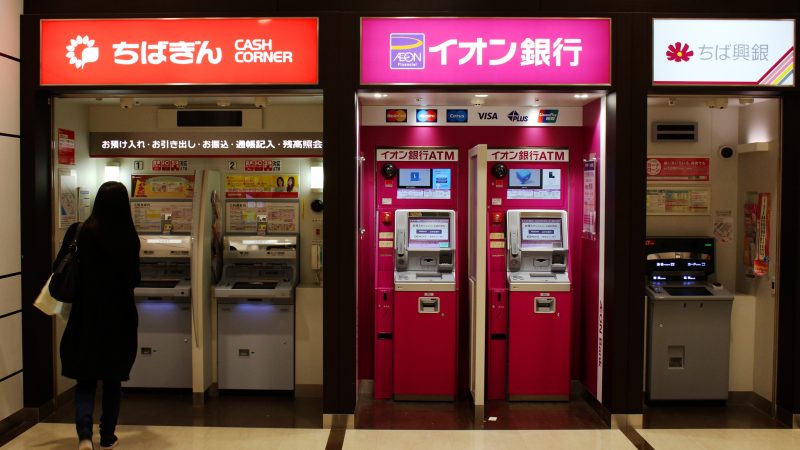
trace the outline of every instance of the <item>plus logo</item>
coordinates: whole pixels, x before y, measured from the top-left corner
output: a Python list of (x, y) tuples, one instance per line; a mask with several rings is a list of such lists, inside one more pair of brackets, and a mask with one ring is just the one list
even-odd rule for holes
[(99, 49), (93, 45), (95, 45), (95, 41), (90, 39), (89, 36), (82, 36), (78, 35), (75, 39), (70, 39), (70, 44), (66, 46), (67, 52), (65, 56), (69, 59), (69, 63), (77, 68), (83, 69), (87, 63), (96, 62), (99, 58)]
[(528, 116), (519, 114), (516, 110), (513, 110), (512, 112), (507, 115), (508, 119), (512, 122), (528, 122)]

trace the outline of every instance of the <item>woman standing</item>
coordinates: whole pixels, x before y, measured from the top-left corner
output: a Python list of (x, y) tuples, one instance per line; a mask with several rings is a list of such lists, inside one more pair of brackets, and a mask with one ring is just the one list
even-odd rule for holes
[[(99, 188), (91, 215), (81, 228), (78, 237), (78, 258), (80, 270), (79, 294), (73, 305), (62, 339), (60, 349), (63, 376), (77, 380), (75, 399), (75, 420), (80, 450), (93, 450), (92, 435), (94, 398), (98, 380), (102, 380), (103, 392), (100, 425), (100, 449), (115, 448), (118, 442), (115, 432), (120, 407), (121, 381), (127, 381), (136, 356), (138, 317), (133, 292), (140, 279), (139, 262), (139, 239), (132, 220), (127, 189), (120, 182), (106, 182)], [(77, 224), (73, 224), (67, 232), (55, 263), (54, 268), (66, 254), (76, 232)]]

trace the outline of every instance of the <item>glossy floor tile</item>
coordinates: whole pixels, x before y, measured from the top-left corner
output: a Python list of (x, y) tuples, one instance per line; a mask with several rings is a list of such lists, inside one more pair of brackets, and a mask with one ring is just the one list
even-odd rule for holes
[(764, 450), (795, 450), (800, 449), (800, 430), (794, 429), (754, 429), (748, 430), (738, 429), (642, 429), (637, 431), (652, 447), (658, 450), (749, 450), (753, 449)]
[(479, 450), (489, 449), (560, 450), (586, 449), (619, 450), (637, 448), (618, 430), (538, 430), (534, 431), (512, 430), (436, 430), (424, 431), (402, 430), (348, 430), (345, 436), (343, 449), (350, 450), (382, 449), (389, 450), (435, 449), (440, 450), (460, 450), (464, 449)]
[[(200, 427), (143, 426), (118, 426), (117, 435), (120, 439), (119, 450), (152, 450), (159, 449), (182, 450), (209, 450), (232, 449), (242, 450), (325, 449), (330, 430), (318, 429)], [(39, 423), (4, 446), (2, 450), (73, 450), (77, 448), (77, 440), (73, 424)], [(95, 436), (95, 449), (99, 447)]]

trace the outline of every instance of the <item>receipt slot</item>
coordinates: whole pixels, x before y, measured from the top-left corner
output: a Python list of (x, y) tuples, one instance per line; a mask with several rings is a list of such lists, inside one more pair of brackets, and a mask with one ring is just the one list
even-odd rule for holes
[(562, 210), (509, 210), (506, 215), (507, 237), (507, 279), (509, 292), (508, 359), (508, 383), (507, 390), (509, 400), (568, 400), (570, 391), (570, 321), (572, 305), (568, 267), (568, 237), (567, 212)]
[(455, 270), (456, 247), (455, 242), (455, 212), (451, 210), (397, 210), (395, 214), (394, 269), (394, 355), (393, 362), (394, 398), (400, 400), (454, 400), (456, 392), (456, 353), (457, 300)]

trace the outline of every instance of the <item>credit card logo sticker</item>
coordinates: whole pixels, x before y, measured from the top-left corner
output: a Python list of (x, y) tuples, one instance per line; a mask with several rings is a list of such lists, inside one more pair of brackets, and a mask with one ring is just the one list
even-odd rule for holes
[(446, 111), (447, 121), (448, 122), (464, 123), (468, 122), (468, 110), (464, 109), (449, 109)]
[(399, 122), (407, 122), (407, 109), (386, 109), (386, 122), (394, 123)]
[(416, 121), (419, 123), (436, 123), (438, 119), (437, 109), (416, 109)]
[(495, 112), (478, 112), (478, 118), (481, 120), (498, 120), (498, 114)]
[(425, 69), (425, 37), (424, 33), (390, 33), (390, 69), (394, 70), (411, 69)]
[(507, 115), (508, 119), (512, 122), (528, 122), (528, 116), (524, 115), (522, 115), (515, 110), (512, 111), (512, 112)]
[(537, 123), (544, 123), (555, 124), (557, 121), (559, 110), (557, 109), (544, 109), (539, 111)]

